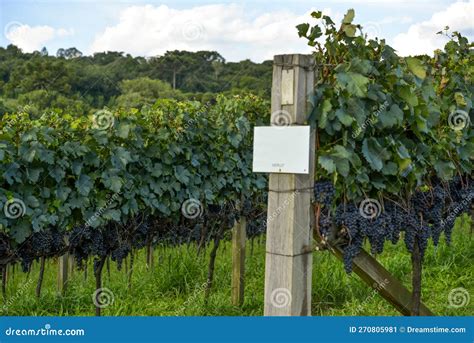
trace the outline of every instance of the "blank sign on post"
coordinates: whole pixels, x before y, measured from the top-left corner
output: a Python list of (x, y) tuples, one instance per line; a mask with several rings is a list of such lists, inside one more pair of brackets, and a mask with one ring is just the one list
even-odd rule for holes
[(309, 174), (310, 132), (310, 126), (271, 126), (269, 127), (254, 127), (254, 134), (253, 161), (253, 172), (274, 173), (284, 173), (305, 174)]

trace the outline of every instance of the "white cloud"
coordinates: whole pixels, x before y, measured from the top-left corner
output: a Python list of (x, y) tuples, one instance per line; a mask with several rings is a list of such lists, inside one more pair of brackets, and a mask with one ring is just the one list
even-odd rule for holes
[(46, 25), (40, 26), (31, 26), (17, 22), (10, 22), (5, 28), (4, 33), (6, 38), (13, 44), (17, 46), (26, 52), (30, 52), (41, 49), (45, 43), (58, 37), (62, 37), (74, 34), (73, 30), (67, 30), (63, 28), (57, 29)]
[[(275, 11), (255, 16), (255, 13), (249, 13), (242, 5), (228, 4), (217, 4), (184, 9), (175, 9), (164, 6), (155, 6), (149, 5), (128, 7), (121, 12), (118, 23), (114, 26), (108, 27), (101, 33), (96, 36), (94, 41), (90, 47), (88, 53), (104, 51), (123, 51), (134, 55), (151, 56), (163, 54), (169, 50), (186, 50), (190, 51), (207, 50), (215, 50), (222, 54), (227, 60), (235, 61), (249, 58), (255, 61), (261, 61), (265, 59), (272, 59), (273, 55), (287, 53), (307, 53), (311, 51), (304, 40), (298, 37), (295, 25), (308, 21), (310, 11), (300, 16), (288, 11)], [(330, 10), (325, 10), (326, 14), (331, 14)]]
[(447, 37), (435, 34), (446, 26), (450, 26), (450, 31), (457, 31), (467, 36), (472, 40), (474, 29), (474, 0), (466, 2), (457, 2), (449, 6), (446, 10), (438, 12), (432, 15), (431, 19), (411, 25), (407, 32), (398, 34), (393, 40), (393, 46), (401, 56), (425, 54), (432, 54), (435, 49), (441, 48), (447, 43)]

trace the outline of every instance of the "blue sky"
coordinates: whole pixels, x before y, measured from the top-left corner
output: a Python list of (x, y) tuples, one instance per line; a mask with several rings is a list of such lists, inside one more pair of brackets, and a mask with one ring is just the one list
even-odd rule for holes
[(87, 54), (109, 50), (122, 51), (136, 55), (150, 56), (163, 54), (167, 50), (177, 49), (188, 50), (217, 50), (228, 60), (234, 61), (249, 58), (255, 61), (261, 61), (279, 53), (309, 52), (303, 40), (297, 38), (294, 25), (311, 19), (308, 14), (313, 9), (323, 10), (339, 21), (348, 8), (354, 8), (356, 12), (356, 22), (362, 24), (369, 35), (383, 37), (403, 55), (431, 52), (445, 43), (444, 39), (434, 34), (446, 25), (467, 35), (472, 39), (474, 32), (474, 0), (455, 1), (445, 0), (431, 0), (397, 1), (391, 0), (369, 1), (263, 1), (103, 1), (58, 1), (54, 0), (25, 1), (0, 0), (0, 25), (3, 29), (0, 39), (0, 47), (13, 43), (28, 52), (46, 46), (51, 55), (59, 48), (75, 47)]

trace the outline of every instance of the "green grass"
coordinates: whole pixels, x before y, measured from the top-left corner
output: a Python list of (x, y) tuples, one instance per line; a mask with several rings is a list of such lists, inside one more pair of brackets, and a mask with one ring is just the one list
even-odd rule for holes
[[(177, 316), (185, 315), (228, 316), (239, 315), (250, 316), (263, 314), (264, 268), (265, 254), (264, 237), (261, 237), (247, 245), (246, 276), (246, 295), (244, 305), (240, 307), (230, 306), (231, 262), (231, 246), (229, 241), (224, 242), (218, 252), (213, 289), (208, 304), (204, 305), (204, 286), (206, 279), (209, 250), (199, 257), (194, 247), (155, 248), (155, 264), (153, 270), (146, 269), (144, 250), (137, 254), (133, 275), (132, 289), (128, 290), (127, 279), (124, 270), (118, 271), (112, 262), (110, 279), (104, 267), (103, 285), (114, 293), (114, 303), (103, 310), (103, 315), (132, 315)], [(449, 307), (448, 296), (451, 290), (460, 287), (465, 289), (474, 297), (474, 240), (471, 236), (469, 220), (465, 220), (463, 227), (458, 223), (453, 235), (452, 245), (447, 247), (443, 238), (437, 249), (430, 245), (425, 257), (423, 273), (422, 301), (437, 315), (464, 316), (474, 314), (474, 298), (468, 305), (459, 308)], [(88, 279), (84, 280), (84, 272), (75, 270), (69, 282), (68, 288), (63, 297), (56, 293), (56, 261), (48, 261), (46, 268), (41, 298), (34, 296), (39, 267), (36, 263), (29, 277), (17, 270), (10, 274), (7, 290), (6, 304), (0, 315), (20, 315), (43, 316), (47, 315), (74, 316), (84, 316), (95, 315), (91, 297), (95, 289), (90, 265)], [(342, 263), (328, 252), (314, 252), (313, 264), (312, 315), (336, 316), (341, 315), (400, 315), (395, 309), (364, 283), (355, 274), (347, 275), (344, 271)], [(387, 244), (384, 253), (377, 257), (381, 263), (410, 289), (411, 281), (411, 261), (403, 242), (396, 245)]]

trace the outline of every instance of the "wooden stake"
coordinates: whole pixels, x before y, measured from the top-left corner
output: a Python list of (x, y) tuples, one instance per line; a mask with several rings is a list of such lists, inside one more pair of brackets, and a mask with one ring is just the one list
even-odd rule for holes
[(45, 258), (43, 255), (40, 259), (40, 268), (37, 285), (36, 290), (36, 297), (40, 298), (41, 292), (42, 284), (44, 276), (45, 264)]
[(69, 260), (68, 253), (66, 253), (66, 254), (59, 257), (58, 260), (58, 268), (57, 281), (57, 285), (58, 293), (62, 295), (63, 295), (66, 289), (67, 281), (68, 281), (69, 269)]
[(5, 264), (0, 266), (2, 282), (1, 289), (2, 287), (2, 295), (4, 300), (6, 300), (6, 293), (7, 275), (7, 265)]
[(246, 217), (241, 217), (239, 221), (235, 225), (232, 231), (232, 281), (231, 285), (232, 289), (232, 304), (235, 306), (242, 306), (244, 301), (245, 258), (246, 240)]
[(76, 264), (74, 259), (74, 255), (72, 254), (67, 254), (68, 258), (67, 266), (68, 268), (68, 276), (71, 277), (74, 275), (74, 271)]
[(420, 314), (421, 293), (422, 271), (422, 259), (417, 236), (415, 239), (412, 256), (411, 261), (412, 259), (412, 307), (411, 316), (419, 316)]
[[(99, 261), (97, 261), (97, 267), (94, 273), (95, 278), (96, 282), (95, 301), (95, 312), (96, 316), (101, 316), (101, 305), (102, 305), (100, 297), (100, 291), (102, 287), (102, 270), (104, 266), (106, 258), (107, 257), (101, 257)], [(94, 263), (95, 265), (95, 260)]]

